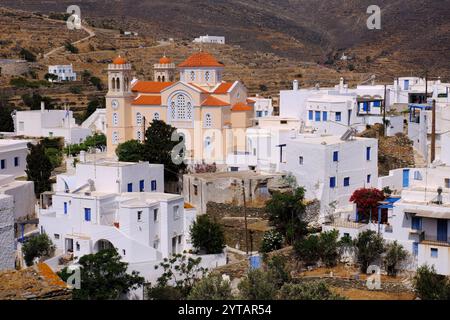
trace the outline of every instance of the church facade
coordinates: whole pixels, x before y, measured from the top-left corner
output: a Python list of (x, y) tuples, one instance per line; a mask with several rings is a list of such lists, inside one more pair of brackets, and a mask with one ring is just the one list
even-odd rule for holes
[(186, 157), (189, 162), (194, 163), (207, 162), (224, 163), (228, 154), (233, 153), (246, 152), (245, 130), (252, 125), (254, 101), (248, 99), (246, 87), (239, 81), (229, 82), (222, 81), (224, 65), (216, 60), (213, 56), (205, 52), (197, 52), (178, 66), (180, 81), (173, 81), (176, 70), (175, 65), (169, 58), (163, 56), (155, 67), (154, 81), (133, 80), (132, 65), (119, 55), (108, 67), (108, 92), (106, 96), (107, 130), (108, 153), (113, 155), (118, 145), (129, 140), (144, 140), (145, 132), (153, 120), (161, 120), (177, 128), (177, 132), (183, 136), (186, 147)]

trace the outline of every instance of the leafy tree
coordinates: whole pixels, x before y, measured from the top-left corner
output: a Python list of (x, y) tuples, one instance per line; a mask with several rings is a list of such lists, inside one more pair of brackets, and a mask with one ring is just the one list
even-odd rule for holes
[(74, 54), (77, 54), (79, 51), (80, 50), (71, 43), (70, 42), (66, 42), (65, 45), (64, 44), (66, 50)]
[(90, 117), (97, 109), (101, 108), (105, 108), (105, 102), (104, 98), (102, 99), (97, 98), (90, 100), (88, 103), (87, 108), (83, 116), (83, 121)]
[(267, 267), (273, 282), (276, 286), (277, 289), (281, 288), (284, 284), (291, 281), (291, 276), (287, 268), (287, 257), (280, 255), (276, 255), (271, 257), (267, 263)]
[(158, 278), (155, 286), (149, 285), (146, 290), (147, 298), (151, 300), (179, 300), (188, 297), (192, 289), (197, 282), (206, 275), (207, 269), (200, 266), (201, 258), (193, 258), (183, 254), (177, 254), (169, 258), (165, 258), (160, 264), (155, 266), (155, 270), (162, 268), (164, 273)]
[(261, 245), (261, 247), (260, 251), (263, 253), (267, 253), (281, 249), (283, 244), (283, 237), (281, 233), (275, 230), (269, 230), (264, 233)]
[(82, 92), (82, 88), (79, 86), (71, 86), (69, 89), (69, 91), (73, 94), (81, 94)]
[(272, 276), (269, 272), (265, 272), (259, 269), (249, 270), (246, 276), (242, 279), (238, 286), (240, 293), (240, 298), (244, 300), (275, 300), (277, 293), (277, 289), (276, 285), (273, 280)]
[(47, 73), (44, 75), (44, 79), (48, 81), (56, 81), (58, 80), (58, 76), (52, 73)]
[(106, 142), (106, 136), (103, 134), (95, 133), (94, 135), (87, 137), (84, 143), (78, 144), (74, 144), (69, 146), (64, 149), (64, 153), (69, 156), (70, 155), (75, 156), (79, 155), (81, 151), (89, 151), (90, 148), (96, 148), (101, 149), (105, 147), (106, 147), (107, 140)]
[(91, 84), (95, 86), (99, 91), (103, 90), (103, 85), (101, 79), (97, 77), (90, 77), (89, 82), (90, 80)]
[(44, 97), (39, 94), (34, 92), (32, 95), (26, 94), (25, 94), (21, 96), (22, 100), (26, 106), (27, 106), (32, 110), (39, 110), (41, 107), (41, 102), (44, 102), (46, 109), (54, 109), (54, 105), (52, 99), (49, 97), (44, 96)]
[[(128, 264), (121, 261), (121, 257), (115, 248), (101, 251), (95, 254), (87, 255), (80, 258), (79, 263), (81, 271), (81, 289), (73, 289), (73, 300), (114, 300), (120, 298), (120, 296), (136, 289), (144, 283), (144, 279), (135, 270), (131, 274), (127, 273)], [(65, 269), (60, 275), (63, 280), (67, 281), (68, 272)]]
[(294, 250), (298, 259), (303, 262), (307, 266), (316, 264), (320, 260), (319, 247), (319, 235), (311, 235), (303, 239), (296, 241), (294, 245)]
[(371, 189), (363, 188), (355, 191), (351, 197), (349, 201), (356, 204), (358, 209), (365, 215), (369, 216), (373, 209), (377, 207), (379, 202), (385, 200), (385, 196), (383, 191), (373, 188)]
[(368, 231), (361, 232), (358, 236), (354, 241), (354, 244), (357, 256), (357, 260), (360, 265), (361, 272), (366, 273), (369, 265), (379, 259), (384, 252), (385, 251), (383, 238), (375, 232), (371, 230), (366, 230)]
[(401, 245), (396, 241), (387, 244), (385, 250), (386, 250), (385, 255), (383, 260), (384, 262), (385, 268), (389, 274), (387, 275), (396, 276), (399, 270), (401, 265), (408, 257), (408, 251)]
[(231, 285), (229, 281), (224, 279), (220, 274), (212, 274), (197, 282), (193, 287), (188, 297), (188, 300), (201, 300), (212, 301), (217, 300), (222, 301), (227, 300), (231, 300), (234, 298), (232, 294)]
[(130, 140), (118, 145), (116, 150), (116, 154), (118, 157), (119, 161), (128, 162), (136, 162), (143, 161), (144, 159), (144, 146), (140, 141), (136, 140)]
[(24, 59), (29, 62), (35, 62), (36, 60), (36, 55), (34, 54), (30, 51), (22, 47), (19, 53), (23, 58)]
[(339, 232), (336, 230), (326, 232), (322, 232), (319, 237), (319, 241), (318, 245), (320, 258), (323, 263), (328, 267), (332, 267), (336, 266), (340, 257), (340, 253)]
[(345, 298), (340, 296), (333, 293), (326, 284), (322, 281), (315, 281), (311, 282), (307, 282), (299, 284), (291, 283), (286, 283), (281, 289), (279, 295), (279, 300), (344, 300)]
[(5, 95), (1, 94), (0, 95), (0, 132), (14, 132), (14, 124), (13, 119), (11, 115), (12, 111), (13, 111), (9, 104), (8, 99)]
[(429, 267), (427, 264), (418, 268), (415, 276), (413, 282), (415, 290), (419, 298), (423, 300), (450, 300), (450, 282), (448, 278), (442, 275), (438, 275), (435, 270), (434, 266)]
[(272, 225), (281, 233), (282, 233), (288, 243), (292, 244), (296, 239), (300, 239), (306, 234), (307, 224), (304, 220), (305, 207), (304, 198), (305, 190), (302, 188), (298, 188), (293, 191), (285, 193), (274, 193), (271, 199), (266, 204), (266, 209), (269, 215), (269, 219)]
[(28, 241), (24, 243), (22, 247), (22, 251), (24, 255), (24, 259), (27, 266), (32, 266), (35, 258), (47, 257), (51, 255), (55, 248), (50, 238), (45, 233), (34, 237), (31, 237)]
[(45, 151), (46, 156), (49, 158), (52, 165), (52, 170), (53, 170), (61, 165), (63, 159), (62, 152), (59, 150), (55, 148), (46, 148)]
[(33, 181), (35, 193), (37, 197), (43, 192), (51, 190), (51, 184), (50, 179), (53, 167), (50, 159), (46, 153), (45, 147), (41, 141), (37, 145), (27, 144), (30, 151), (26, 158), (27, 164), (26, 172), (29, 181)]
[(197, 219), (191, 227), (190, 234), (192, 242), (193, 247), (208, 254), (215, 254), (222, 253), (225, 246), (225, 241), (224, 232), (221, 225), (215, 222), (210, 220), (209, 216), (205, 215), (197, 216)]
[[(183, 162), (176, 164), (172, 159), (172, 153), (176, 152), (176, 148), (180, 143), (180, 141), (172, 141), (172, 135), (176, 132), (176, 128), (162, 121), (157, 120), (153, 120), (146, 132), (145, 139), (144, 160), (153, 163), (164, 164), (165, 174), (165, 178), (169, 181), (177, 182), (179, 179), (179, 174), (186, 170), (186, 164)], [(183, 151), (181, 151), (176, 155), (183, 155)]]

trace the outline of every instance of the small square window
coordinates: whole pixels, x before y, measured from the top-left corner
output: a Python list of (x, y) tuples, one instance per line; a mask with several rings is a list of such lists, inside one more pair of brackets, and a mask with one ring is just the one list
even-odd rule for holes
[(0, 159), (0, 169), (6, 169), (6, 160), (2, 159), (1, 161)]
[(446, 178), (445, 181), (445, 188), (450, 188), (450, 179)]
[(142, 211), (138, 211), (137, 214), (137, 218), (138, 222), (142, 222), (142, 216), (143, 212)]
[(431, 248), (431, 258), (438, 258), (438, 249), (436, 248)]
[(335, 188), (336, 186), (336, 178), (334, 177), (330, 177), (330, 188)]
[(338, 162), (339, 160), (339, 152), (337, 151), (336, 150), (333, 154), (333, 160), (334, 162)]
[(344, 187), (349, 187), (350, 185), (350, 179), (351, 178), (347, 177), (345, 178), (344, 179)]
[(79, 243), (80, 242), (76, 242), (76, 251), (80, 251), (81, 247)]
[(173, 209), (173, 219), (175, 220), (179, 219), (179, 206), (174, 206)]
[(126, 256), (126, 250), (124, 249), (122, 250), (123, 256)]
[(299, 165), (303, 165), (304, 164), (304, 160), (303, 156), (300, 156), (299, 159)]
[(367, 183), (370, 184), (371, 182), (371, 175), (369, 175), (371, 174), (367, 175)]
[(198, 194), (198, 186), (196, 185), (194, 185), (194, 195), (197, 196)]
[(157, 191), (157, 182), (156, 180), (152, 180), (151, 183), (151, 189), (152, 193), (153, 191)]
[(19, 157), (15, 157), (14, 160), (14, 165), (15, 167), (19, 167)]
[(154, 218), (154, 222), (157, 222), (158, 220), (158, 209), (154, 209), (154, 213), (153, 211), (154, 215), (153, 213)]
[(59, 240), (60, 239), (60, 235), (58, 234), (54, 234), (54, 238), (55, 240)]

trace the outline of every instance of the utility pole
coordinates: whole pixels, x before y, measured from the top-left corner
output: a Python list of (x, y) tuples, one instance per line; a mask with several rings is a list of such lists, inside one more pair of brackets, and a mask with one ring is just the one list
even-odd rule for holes
[(436, 100), (433, 100), (432, 105), (432, 125), (431, 144), (431, 162), (432, 164), (435, 160), (436, 156)]
[(245, 226), (245, 234), (246, 248), (246, 252), (248, 258), (249, 252), (249, 247), (248, 230), (247, 211), (246, 207), (246, 203), (245, 186), (245, 182), (243, 178), (242, 183), (243, 201), (244, 212)]
[(386, 104), (387, 90), (387, 86), (385, 83), (384, 88), (384, 93), (383, 110), (383, 121), (384, 135), (385, 137), (387, 132), (386, 117)]
[(425, 103), (424, 101), (425, 105), (428, 101), (428, 71), (426, 71), (425, 76)]

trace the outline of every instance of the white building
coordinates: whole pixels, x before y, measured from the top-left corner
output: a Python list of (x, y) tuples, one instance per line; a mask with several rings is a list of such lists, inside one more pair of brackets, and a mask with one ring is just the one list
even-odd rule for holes
[(161, 193), (163, 185), (163, 166), (144, 163), (122, 163), (104, 161), (100, 163), (79, 163), (74, 176), (58, 176), (53, 194), (44, 194), (40, 211), (40, 231), (47, 233), (55, 244), (60, 253), (73, 253), (76, 258), (93, 253), (105, 248), (115, 247), (125, 262), (136, 264), (158, 261), (175, 253), (180, 253), (191, 248), (189, 241), (189, 227), (197, 215), (194, 208), (185, 208), (185, 203), (182, 196)]
[(193, 42), (196, 43), (200, 43), (219, 44), (225, 44), (225, 37), (223, 36), (211, 36), (207, 35), (205, 36), (201, 36), (197, 38), (195, 38)]
[(14, 235), (14, 225), (13, 202), (13, 198), (9, 196), (0, 194), (0, 271), (7, 269), (14, 269), (15, 265), (15, 258)]
[(377, 139), (357, 138), (342, 139), (338, 136), (312, 135), (307, 134), (286, 140), (281, 157), (280, 170), (292, 174), (296, 177), (298, 185), (306, 188), (306, 199), (318, 199), (321, 203), (321, 218), (334, 213), (338, 210), (351, 210), (353, 205), (349, 202), (351, 196), (357, 189), (376, 186), (378, 178), (378, 143)]
[(393, 86), (389, 86), (389, 91), (391, 104), (402, 104), (406, 105), (411, 103), (418, 104), (426, 103), (428, 98), (430, 97), (435, 87), (437, 90), (437, 96), (440, 98), (445, 98), (450, 103), (449, 94), (450, 83), (442, 83), (440, 79), (436, 80), (428, 80), (427, 85), (424, 78), (416, 77), (400, 77), (396, 79), (395, 78)]
[[(314, 88), (300, 89), (298, 81), (294, 81), (293, 86), (293, 90), (288, 90), (280, 91), (280, 117), (296, 118), (302, 122), (302, 131), (326, 134), (341, 135), (347, 131), (349, 127), (353, 127), (359, 132), (365, 130), (367, 125), (372, 125), (378, 123), (383, 123), (384, 86), (376, 85), (360, 85), (353, 89), (348, 88), (348, 85), (344, 83), (344, 79), (342, 77), (339, 84), (333, 88), (321, 88), (317, 86)], [(403, 116), (388, 116), (385, 117), (389, 123), (387, 130), (387, 135), (394, 135), (399, 132), (403, 132)], [(385, 97), (389, 98), (388, 91)], [(389, 107), (390, 102), (386, 101)]]
[(26, 162), (26, 158), (28, 154), (28, 149), (27, 145), (29, 141), (20, 140), (0, 139), (0, 175), (11, 175), (15, 178), (25, 176)]
[(44, 105), (42, 102), (41, 110), (21, 111), (16, 111), (13, 117), (15, 128), (15, 135), (19, 136), (34, 137), (47, 137), (51, 138), (56, 137), (63, 137), (66, 145), (71, 144), (78, 144), (84, 141), (92, 133), (90, 129), (80, 127), (76, 123), (72, 111), (64, 110), (46, 110)]
[(29, 217), (33, 216), (35, 212), (35, 208), (36, 198), (34, 190), (34, 183), (31, 181), (27, 181), (15, 180), (14, 175), (0, 175), (0, 195), (12, 196), (13, 202), (13, 216), (16, 221), (22, 218)]
[(98, 109), (85, 120), (81, 125), (81, 127), (85, 129), (89, 129), (92, 133), (101, 133), (106, 135), (106, 110), (107, 109), (103, 108), (102, 109)]
[[(77, 79), (77, 74), (73, 71), (73, 67), (71, 63), (70, 65), (50, 65), (48, 68), (48, 73), (51, 74), (58, 76), (57, 82), (68, 81), (76, 81)], [(53, 80), (49, 79), (50, 82), (53, 82)]]
[(267, 98), (261, 97), (258, 95), (255, 97), (251, 97), (247, 99), (253, 102), (254, 102), (254, 106), (255, 116), (256, 119), (264, 117), (269, 117), (273, 116), (273, 103), (271, 98)]

